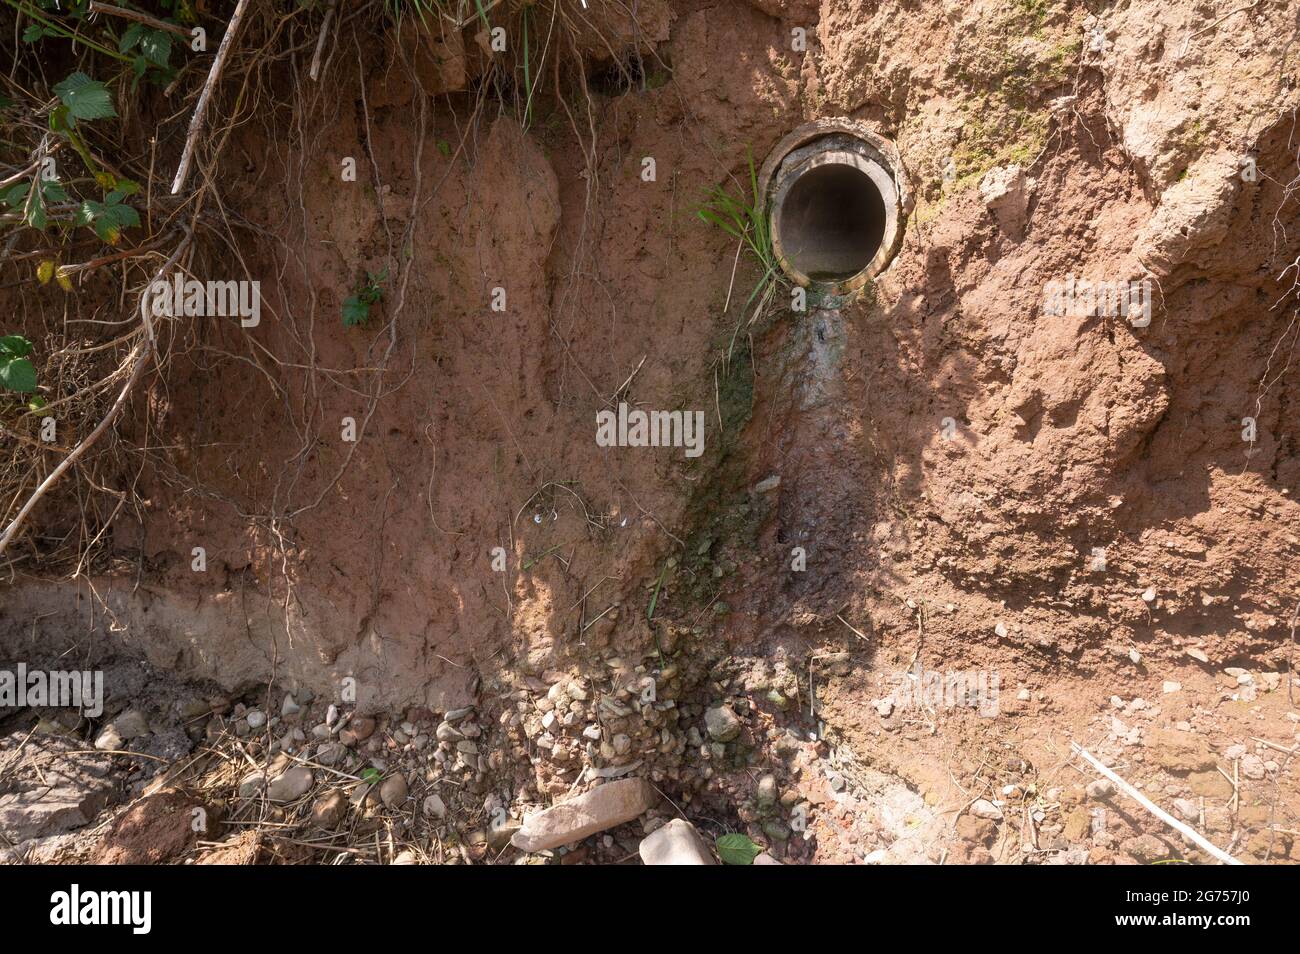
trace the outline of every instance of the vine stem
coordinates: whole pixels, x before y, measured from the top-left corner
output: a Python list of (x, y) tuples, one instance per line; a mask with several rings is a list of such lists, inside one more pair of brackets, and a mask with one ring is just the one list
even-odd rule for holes
[[(135, 350), (134, 363), (130, 375), (107, 413), (90, 433), (78, 443), (38, 486), (0, 537), (0, 556), (4, 553), (40, 500), (67, 470), (94, 445), (117, 417), (156, 351), (156, 335), (149, 312), (147, 295), (141, 295), (141, 312), (145, 334), (144, 340)], [(192, 231), (188, 229), (177, 247), (155, 275), (153, 282), (161, 281), (175, 265), (191, 241)]]

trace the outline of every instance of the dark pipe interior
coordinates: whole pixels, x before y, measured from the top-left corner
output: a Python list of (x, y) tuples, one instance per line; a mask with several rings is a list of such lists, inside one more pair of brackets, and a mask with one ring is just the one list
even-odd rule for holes
[(815, 281), (843, 281), (862, 271), (873, 260), (883, 241), (886, 219), (885, 201), (870, 177), (852, 166), (826, 163), (804, 174), (788, 189), (781, 208), (780, 240), (785, 256), (795, 268)]

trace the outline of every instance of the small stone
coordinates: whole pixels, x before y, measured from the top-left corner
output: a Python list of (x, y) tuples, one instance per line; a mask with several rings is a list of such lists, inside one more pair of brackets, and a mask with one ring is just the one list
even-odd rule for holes
[(348, 804), (346, 796), (340, 790), (334, 790), (317, 799), (312, 808), (312, 823), (318, 827), (329, 829), (335, 828), (345, 816)]
[(1153, 603), (1156, 599), (1156, 591), (1153, 587), (1149, 587), (1142, 593), (1142, 600), (1149, 604)]
[(1241, 760), (1241, 773), (1245, 778), (1253, 780), (1260, 780), (1264, 779), (1266, 775), (1266, 771), (1263, 759), (1259, 756), (1254, 754), (1246, 754)]
[(447, 808), (441, 797), (436, 794), (431, 794), (425, 798), (422, 804), (422, 811), (427, 816), (441, 819), (445, 818), (447, 812)]
[(1165, 680), (1162, 684), (1162, 692), (1165, 694), (1169, 694), (1179, 692), (1182, 687), (1180, 682), (1169, 680)]
[(718, 742), (725, 743), (735, 740), (741, 733), (742, 725), (738, 716), (730, 706), (723, 705), (708, 709), (705, 714), (705, 722), (706, 728), (711, 738)]
[(351, 747), (369, 738), (374, 732), (376, 725), (375, 719), (368, 717), (355, 717), (339, 732), (339, 739), (345, 745)]
[(114, 724), (109, 724), (102, 729), (95, 739), (94, 746), (98, 751), (122, 751), (123, 742)]
[(1207, 654), (1198, 648), (1190, 648), (1186, 650), (1186, 654), (1190, 657), (1202, 663), (1208, 663), (1209, 661)]
[(1000, 621), (996, 623), (994, 630), (996, 635), (1000, 638), (1006, 638), (1009, 632), (1005, 624)]
[(502, 851), (509, 845), (513, 836), (521, 827), (519, 820), (513, 819), (501, 812), (495, 815), (489, 823), (487, 831), (487, 839), (489, 847), (494, 851)]
[(760, 809), (769, 809), (776, 805), (779, 795), (778, 785), (775, 776), (770, 774), (764, 776), (760, 779), (757, 787), (756, 800)]
[(780, 486), (781, 478), (779, 475), (772, 475), (756, 483), (754, 487), (754, 493), (766, 493), (776, 489)]
[(404, 802), (408, 796), (408, 785), (404, 775), (398, 773), (384, 780), (380, 787), (380, 799), (388, 808), (394, 808)]
[(320, 764), (327, 766), (333, 766), (340, 763), (345, 757), (347, 753), (347, 748), (338, 742), (331, 741), (320, 746), (315, 757)]
[(992, 820), (1000, 820), (1004, 817), (1001, 809), (997, 807), (994, 803), (986, 799), (978, 799), (969, 807), (969, 812), (976, 817)]
[(127, 740), (148, 735), (150, 731), (148, 724), (143, 714), (137, 710), (128, 710), (117, 717), (112, 724), (122, 740)]
[(446, 712), (444, 718), (446, 722), (456, 723), (462, 721), (474, 712), (474, 706), (453, 709)]
[(1136, 648), (1130, 648), (1128, 651), (1128, 657), (1133, 664), (1141, 664), (1142, 660), (1142, 655)]
[(293, 801), (305, 794), (312, 786), (314, 779), (312, 772), (304, 766), (296, 766), (288, 769), (273, 780), (267, 788), (267, 796), (271, 801), (283, 803)]
[(1032, 693), (1028, 688), (1023, 688), (1018, 692), (1017, 697), (1018, 701), (1025, 702), (1031, 701), (1032, 697)]
[(1114, 784), (1108, 779), (1102, 778), (1093, 781), (1086, 786), (1085, 793), (1090, 799), (1099, 800), (1109, 798), (1114, 792)]
[(238, 788), (238, 796), (246, 799), (255, 797), (259, 793), (266, 782), (266, 775), (262, 772), (258, 771), (245, 776), (241, 781)]
[(693, 825), (680, 818), (668, 822), (640, 841), (639, 853), (644, 865), (715, 865), (716, 861), (705, 842)]
[(1180, 798), (1173, 801), (1173, 806), (1176, 812), (1184, 821), (1193, 822), (1199, 820), (1199, 807), (1197, 803), (1190, 799)]
[(465, 738), (464, 734), (449, 721), (444, 721), (438, 725), (435, 731), (435, 736), (439, 741), (448, 742), (458, 742)]
[(250, 729), (256, 730), (266, 725), (267, 717), (260, 709), (251, 709), (246, 714), (245, 719)]
[(882, 718), (887, 718), (893, 713), (893, 703), (891, 698), (885, 698), (877, 701), (875, 705), (876, 710)]

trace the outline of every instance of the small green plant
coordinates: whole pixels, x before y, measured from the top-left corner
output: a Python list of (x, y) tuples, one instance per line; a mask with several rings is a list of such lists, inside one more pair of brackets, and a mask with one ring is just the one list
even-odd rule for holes
[(708, 201), (696, 212), (701, 220), (719, 228), (738, 242), (742, 242), (763, 271), (745, 304), (746, 310), (760, 295), (766, 300), (778, 282), (778, 265), (772, 243), (769, 225), (763, 210), (752, 153), (748, 161), (750, 180), (750, 197), (736, 198), (720, 187), (713, 188), (708, 194)]
[(388, 278), (387, 267), (378, 273), (366, 272), (366, 280), (358, 285), (354, 293), (342, 302), (342, 320), (345, 327), (349, 327), (368, 324), (371, 307), (381, 301), (383, 294), (382, 285)]
[(733, 865), (752, 865), (754, 858), (762, 852), (763, 848), (755, 843), (743, 833), (729, 833), (716, 838), (715, 844), (720, 858), (724, 864)]
[(21, 335), (6, 335), (0, 338), (0, 385), (10, 391), (22, 394), (28, 394), (36, 390), (36, 374), (34, 366), (28, 357), (33, 349), (31, 342)]

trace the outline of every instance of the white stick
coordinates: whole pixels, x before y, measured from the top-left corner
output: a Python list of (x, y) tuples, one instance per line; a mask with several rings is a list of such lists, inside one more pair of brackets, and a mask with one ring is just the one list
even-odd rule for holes
[(171, 189), (171, 194), (177, 194), (184, 183), (211, 95), (230, 49), (247, 4), (247, 0), (239, 0), (225, 32), (201, 94), (191, 121), (179, 167)]
[(1191, 840), (1204, 850), (1225, 864), (1238, 865), (1243, 863), (1214, 845), (1193, 829), (1176, 819), (1160, 808), (1105, 766), (1085, 749), (1073, 742), (1072, 749), (1084, 758), (1105, 777), (1158, 818)]
[(322, 24), (321, 30), (314, 53), (309, 72), (310, 80), (318, 81), (322, 54), (330, 26), (335, 10), (335, 0), (331, 0)]

